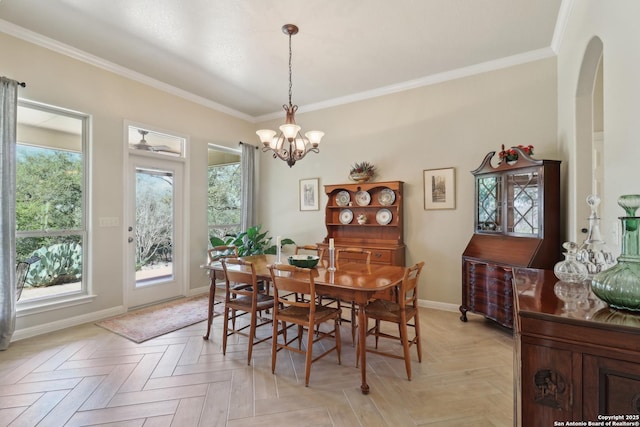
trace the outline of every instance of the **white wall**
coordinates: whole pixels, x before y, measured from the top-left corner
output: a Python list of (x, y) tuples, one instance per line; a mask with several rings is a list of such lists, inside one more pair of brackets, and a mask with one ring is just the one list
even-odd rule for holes
[[(558, 131), (559, 149), (570, 171), (576, 168), (575, 160), (580, 150), (576, 145), (576, 92), (585, 50), (592, 38), (600, 37), (603, 47), (603, 85), (604, 102), (603, 115), (605, 184), (600, 212), (603, 228), (603, 237), (612, 248), (619, 251), (614, 232), (618, 225), (617, 217), (622, 216), (623, 212), (616, 202), (619, 195), (640, 193), (640, 169), (637, 162), (640, 156), (640, 31), (637, 20), (640, 15), (640, 3), (636, 0), (617, 0), (613, 2), (601, 0), (581, 0), (572, 2), (572, 8), (558, 55)], [(571, 190), (577, 185), (570, 173), (567, 197), (569, 213), (575, 209), (575, 204), (585, 202), (574, 198)], [(573, 230), (576, 219), (569, 216), (567, 230)], [(578, 241), (584, 237), (578, 236)]]
[[(552, 58), (483, 74), (320, 111), (297, 115), (297, 122), (305, 130), (320, 129), (326, 132), (319, 154), (309, 154), (290, 169), (284, 161), (271, 159), (271, 155), (261, 154), (261, 187), (259, 204), (260, 220), (273, 235), (283, 235), (302, 243), (319, 242), (327, 235), (323, 224), (326, 194), (320, 199), (321, 211), (300, 212), (298, 208), (298, 187), (300, 179), (320, 177), (320, 186), (348, 182), (349, 165), (364, 160), (374, 163), (379, 171), (375, 181), (404, 180), (405, 243), (408, 264), (424, 260), (426, 265), (421, 281), (420, 298), (458, 306), (461, 300), (461, 255), (473, 232), (473, 214), (474, 182), (470, 171), (476, 169), (489, 151), (500, 151), (501, 144), (508, 146), (533, 144), (536, 158), (556, 158), (556, 60)], [(423, 170), (453, 166), (456, 170), (457, 192), (456, 210), (427, 211), (423, 209)], [(260, 124), (259, 127), (275, 128), (285, 118)]]
[[(238, 141), (254, 137), (254, 125), (250, 123), (188, 101), (4, 34), (0, 33), (0, 50), (3, 59), (0, 63), (0, 74), (27, 83), (26, 87), (19, 90), (19, 97), (86, 113), (92, 116), (91, 150), (92, 154), (91, 170), (92, 222), (88, 225), (92, 230), (91, 237), (92, 271), (87, 279), (95, 298), (94, 302), (39, 314), (18, 317), (15, 337), (28, 328), (50, 327), (71, 318), (91, 320), (92, 315), (123, 306), (123, 233), (124, 193), (124, 121), (128, 120), (189, 136), (189, 154), (188, 169), (190, 210), (187, 246), (189, 260), (188, 273), (190, 290), (207, 286), (208, 281), (204, 271), (198, 267), (206, 258), (207, 237), (206, 224), (207, 175), (207, 143), (237, 148)], [(118, 217), (121, 227), (101, 228), (97, 226), (99, 217)]]

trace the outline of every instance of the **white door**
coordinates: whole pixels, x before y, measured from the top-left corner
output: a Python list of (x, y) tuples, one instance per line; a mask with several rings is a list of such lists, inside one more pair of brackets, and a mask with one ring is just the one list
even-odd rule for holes
[(131, 154), (129, 158), (130, 164), (129, 181), (127, 239), (127, 306), (132, 307), (149, 304), (186, 294), (184, 279), (183, 234), (183, 182), (184, 166), (181, 161), (163, 159), (158, 156), (151, 156)]

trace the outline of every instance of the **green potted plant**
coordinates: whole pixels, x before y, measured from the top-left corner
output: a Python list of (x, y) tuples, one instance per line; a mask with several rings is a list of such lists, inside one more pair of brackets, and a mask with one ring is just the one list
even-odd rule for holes
[[(276, 244), (271, 244), (272, 237), (268, 236), (268, 231), (261, 231), (262, 225), (257, 225), (249, 228), (245, 231), (232, 235), (227, 235), (225, 240), (215, 236), (210, 237), (211, 246), (229, 245), (233, 245), (237, 247), (239, 256), (245, 256), (265, 254), (277, 254)], [(281, 238), (281, 245), (295, 244), (294, 240), (287, 238)]]
[(355, 163), (351, 168), (349, 178), (354, 181), (359, 183), (363, 183), (368, 181), (372, 179), (375, 173), (375, 166), (367, 161), (364, 161), (359, 163)]

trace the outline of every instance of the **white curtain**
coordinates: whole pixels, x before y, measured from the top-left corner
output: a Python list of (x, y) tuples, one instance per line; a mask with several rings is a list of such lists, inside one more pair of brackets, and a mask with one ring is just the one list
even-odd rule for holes
[(0, 227), (1, 231), (0, 252), (1, 273), (2, 277), (0, 297), (0, 350), (5, 350), (9, 347), (10, 341), (15, 329), (16, 311), (16, 290), (15, 219), (16, 160), (17, 87), (19, 82), (0, 76), (0, 177), (1, 181), (0, 196)]
[(255, 152), (257, 148), (255, 146), (241, 142), (240, 144), (242, 148), (241, 157), (241, 171), (242, 175), (241, 180), (241, 202), (242, 206), (241, 215), (241, 231), (245, 231), (249, 228), (254, 225), (254, 203), (255, 193), (254, 189), (255, 185)]

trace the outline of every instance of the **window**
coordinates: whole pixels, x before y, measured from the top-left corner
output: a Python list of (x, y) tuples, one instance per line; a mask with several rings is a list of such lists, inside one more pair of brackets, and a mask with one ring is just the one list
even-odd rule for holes
[(87, 233), (85, 224), (87, 168), (85, 155), (88, 135), (88, 116), (51, 106), (20, 100), (18, 104), (17, 120), (16, 233), (16, 260), (23, 260), (35, 255), (40, 259), (30, 267), (23, 292), (19, 303), (47, 299), (52, 299), (73, 294), (86, 293), (86, 261)]
[(239, 151), (210, 145), (208, 152), (208, 218), (209, 236), (216, 236), (224, 239), (225, 234), (235, 234), (240, 231), (241, 213), (241, 174), (240, 155)]

